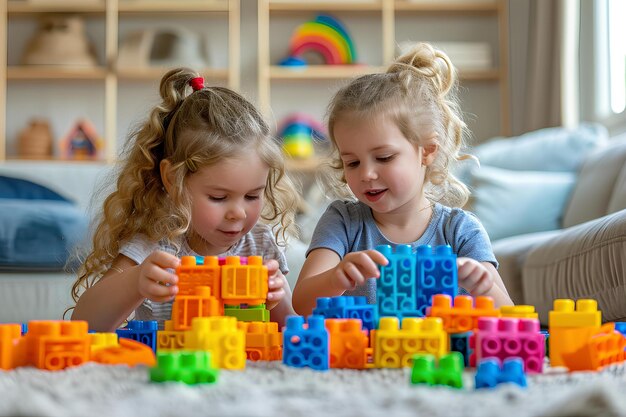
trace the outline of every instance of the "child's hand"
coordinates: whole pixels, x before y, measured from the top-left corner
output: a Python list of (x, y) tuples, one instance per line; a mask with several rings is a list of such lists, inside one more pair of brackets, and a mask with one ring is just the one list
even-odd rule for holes
[(371, 278), (378, 278), (380, 275), (377, 265), (387, 265), (388, 261), (381, 253), (375, 250), (360, 251), (348, 253), (335, 268), (334, 273), (331, 278), (331, 284), (336, 288), (343, 290), (351, 290), (365, 283), (366, 279)]
[(168, 268), (174, 269), (180, 265), (180, 260), (175, 256), (162, 251), (155, 251), (148, 256), (140, 266), (140, 271), (138, 279), (138, 288), (141, 296), (156, 302), (163, 302), (170, 301), (178, 292), (178, 276), (166, 270)]
[(462, 257), (457, 259), (458, 278), (459, 285), (469, 292), (473, 296), (479, 296), (487, 294), (492, 288), (494, 284), (494, 278), (485, 266), (479, 262), (470, 258)]
[(272, 259), (265, 262), (265, 265), (268, 269), (268, 283), (269, 291), (267, 297), (266, 308), (270, 310), (280, 303), (285, 296), (284, 286), (287, 285), (284, 276), (280, 270), (278, 261)]

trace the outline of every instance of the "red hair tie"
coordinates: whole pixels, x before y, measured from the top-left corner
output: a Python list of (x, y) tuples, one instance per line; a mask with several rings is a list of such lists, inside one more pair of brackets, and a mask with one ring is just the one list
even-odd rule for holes
[(189, 81), (189, 85), (192, 87), (193, 91), (195, 91), (200, 90), (204, 88), (204, 81), (203, 77), (195, 77), (197, 78), (193, 78)]

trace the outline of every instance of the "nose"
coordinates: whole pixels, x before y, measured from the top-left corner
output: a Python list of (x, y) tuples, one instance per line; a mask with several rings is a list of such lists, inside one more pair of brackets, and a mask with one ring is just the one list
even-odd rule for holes
[(360, 173), (361, 181), (366, 182), (368, 182), (377, 179), (378, 175), (373, 164), (369, 164), (361, 163), (360, 169)]
[(230, 205), (226, 213), (226, 219), (229, 220), (242, 220), (246, 218), (247, 216), (244, 206), (240, 204), (235, 203), (237, 204), (234, 204)]

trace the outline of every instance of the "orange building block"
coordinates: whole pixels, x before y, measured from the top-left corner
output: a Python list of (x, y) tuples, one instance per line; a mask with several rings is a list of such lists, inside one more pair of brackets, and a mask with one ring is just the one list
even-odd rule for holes
[(140, 342), (126, 338), (119, 338), (119, 346), (111, 346), (100, 349), (93, 353), (91, 360), (98, 363), (110, 365), (125, 364), (131, 366), (142, 365), (151, 366), (155, 366), (156, 362), (155, 354), (150, 347)]
[(18, 361), (16, 345), (21, 337), (21, 324), (0, 324), (0, 369), (7, 370), (15, 368)]
[(330, 368), (337, 368), (362, 369), (368, 367), (368, 358), (372, 355), (368, 345), (369, 344), (367, 332), (362, 329), (362, 323), (360, 319), (326, 319), (325, 324), (326, 328), (329, 332), (330, 342)]
[(597, 301), (589, 299), (580, 299), (575, 303), (570, 299), (555, 299), (553, 306), (553, 311), (549, 311), (549, 353), (551, 366), (566, 366), (561, 355), (571, 353), (581, 349), (590, 337), (598, 332), (601, 325), (601, 313), (597, 308)]
[(530, 305), (517, 305), (513, 306), (504, 306), (500, 307), (500, 312), (502, 317), (513, 318), (523, 318), (538, 319), (538, 314), (535, 310), (535, 307)]
[(167, 320), (164, 324), (164, 330), (157, 331), (157, 351), (173, 351), (180, 350), (184, 349), (185, 331), (177, 331), (174, 329), (174, 325), (171, 320)]
[(478, 327), (478, 317), (500, 317), (500, 311), (495, 308), (494, 302), (491, 297), (483, 296), (476, 297), (474, 307), (474, 300), (471, 296), (463, 295), (456, 296), (453, 305), (450, 295), (439, 294), (432, 297), (432, 305), (427, 312), (427, 316), (432, 317), (440, 317), (443, 321), (444, 330), (450, 334), (463, 333), (474, 330)]
[(20, 365), (30, 365), (51, 371), (64, 369), (68, 367), (80, 365), (90, 360), (90, 338), (88, 332), (88, 325), (86, 321), (30, 321), (28, 325), (28, 332), (18, 343), (18, 349), (22, 350), (26, 362)]
[(249, 256), (247, 259), (247, 265), (241, 265), (240, 257), (236, 256), (230, 256), (226, 258), (226, 263), (222, 267), (222, 299), (225, 305), (238, 305), (242, 304), (255, 305), (265, 304), (268, 292), (268, 270), (263, 264), (263, 260), (261, 256)]
[(173, 323), (174, 329), (179, 331), (190, 330), (192, 319), (198, 317), (210, 317), (223, 315), (223, 304), (217, 298), (212, 295), (211, 287), (201, 286), (195, 288), (193, 295), (189, 295), (177, 296), (173, 304), (171, 318)]
[(209, 287), (213, 296), (219, 299), (221, 292), (221, 269), (218, 258), (214, 256), (210, 256), (204, 257), (204, 265), (197, 265), (195, 256), (183, 256), (181, 259), (181, 265), (175, 270), (178, 277), (178, 287), (179, 289), (178, 296), (185, 295), (196, 295), (195, 289), (200, 286), (205, 287)]
[(605, 366), (616, 363), (623, 362), (625, 358), (626, 338), (620, 333), (615, 331), (615, 323), (607, 323), (600, 328), (597, 333), (592, 335), (578, 350), (571, 352), (567, 352), (560, 354), (565, 365), (570, 371), (597, 370)]
[(278, 331), (278, 324), (274, 322), (244, 322), (238, 321), (237, 325), (240, 330), (244, 331), (246, 340), (245, 345), (246, 355), (248, 360), (257, 361), (261, 360), (270, 361), (282, 359), (282, 333)]

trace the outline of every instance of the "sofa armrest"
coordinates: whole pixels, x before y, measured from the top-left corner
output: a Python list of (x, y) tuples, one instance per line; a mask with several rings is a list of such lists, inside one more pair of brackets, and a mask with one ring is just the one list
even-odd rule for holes
[(554, 299), (565, 298), (575, 299), (588, 298), (597, 300), (599, 308), (602, 312), (603, 321), (626, 320), (626, 255), (626, 209), (621, 211), (566, 229), (556, 237), (534, 247), (528, 255), (522, 270), (522, 285), (525, 302), (535, 306), (543, 324), (548, 325), (548, 313), (552, 308)]

